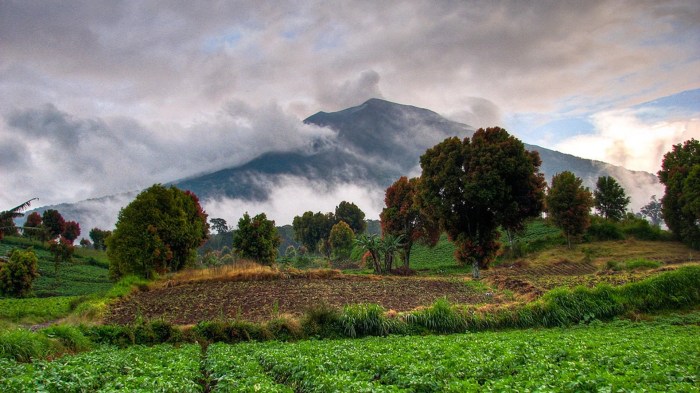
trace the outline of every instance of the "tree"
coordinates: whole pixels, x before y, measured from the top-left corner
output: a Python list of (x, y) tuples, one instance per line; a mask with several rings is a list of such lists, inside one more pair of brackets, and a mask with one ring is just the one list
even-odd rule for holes
[(79, 223), (72, 221), (67, 221), (65, 224), (63, 233), (62, 234), (63, 237), (72, 244), (74, 243), (75, 239), (77, 239), (81, 232)]
[(333, 257), (338, 260), (344, 260), (349, 257), (354, 243), (355, 235), (353, 231), (349, 225), (343, 221), (340, 221), (332, 227), (329, 237), (329, 242)]
[(110, 261), (110, 273), (114, 278), (129, 274), (150, 278), (156, 273), (173, 272), (194, 264), (196, 260), (196, 249), (206, 241), (209, 231), (206, 214), (200, 206), (198, 198), (191, 192), (181, 190), (173, 186), (168, 187), (156, 184), (142, 192), (128, 205), (120, 211), (115, 230), (106, 240), (108, 257)]
[(41, 215), (37, 212), (33, 212), (28, 215), (23, 228), (23, 235), (31, 239), (36, 238), (41, 238), (41, 232), (43, 232), (42, 221)]
[(575, 176), (572, 172), (565, 171), (553, 176), (552, 183), (546, 198), (547, 210), (552, 220), (557, 227), (561, 228), (565, 235), (567, 240), (568, 247), (571, 248), (571, 239), (584, 233), (590, 224), (590, 209), (594, 206), (593, 198), (588, 188), (583, 187), (581, 179)]
[(471, 262), (474, 278), (480, 278), (480, 269), (486, 268), (494, 258), (498, 249), (499, 225), (515, 227), (525, 219), (539, 215), (543, 205), (544, 188), (543, 175), (539, 173), (540, 160), (538, 153), (525, 150), (523, 143), (510, 135), (503, 128), (478, 129), (471, 138), (465, 138), (462, 142), (454, 136), (429, 149), (419, 158), (423, 173), (419, 185), (419, 203), (424, 213), (439, 224), (456, 246), (456, 259), (461, 263)]
[(380, 252), (383, 253), (384, 259), (384, 263), (383, 270), (385, 273), (389, 273), (392, 271), (394, 258), (396, 252), (402, 249), (403, 245), (403, 235), (395, 236), (390, 234), (386, 234), (380, 241)]
[(381, 241), (376, 234), (369, 234), (371, 235), (362, 234), (355, 239), (355, 245), (356, 245), (366, 251), (370, 258), (371, 258), (375, 274), (382, 274), (381, 257)]
[(362, 234), (366, 230), (365, 214), (356, 204), (345, 201), (342, 201), (335, 209), (335, 222), (337, 223), (343, 221), (347, 223), (356, 236)]
[(598, 178), (596, 185), (596, 189), (594, 192), (594, 201), (596, 210), (605, 218), (615, 221), (620, 221), (625, 215), (626, 209), (631, 199), (626, 195), (625, 191), (613, 177), (607, 176), (603, 176)]
[(661, 202), (656, 199), (656, 195), (652, 195), (650, 202), (642, 207), (640, 211), (643, 216), (647, 217), (653, 226), (659, 227), (663, 219), (662, 212), (662, 206)]
[(43, 212), (42, 219), (42, 224), (45, 230), (49, 240), (55, 239), (63, 233), (65, 228), (65, 220), (57, 210), (49, 209)]
[(38, 260), (36, 255), (31, 248), (24, 250), (15, 249), (10, 252), (8, 262), (0, 265), (0, 292), (4, 295), (16, 297), (22, 297), (28, 294), (31, 290), (34, 279), (39, 276), (37, 266)]
[(242, 218), (238, 221), (238, 227), (233, 236), (233, 247), (237, 254), (244, 258), (251, 259), (267, 265), (272, 265), (275, 261), (277, 256), (280, 240), (273, 220), (268, 220), (265, 213), (261, 213), (252, 218), (252, 220), (247, 211)]
[(79, 245), (84, 248), (91, 248), (92, 246), (92, 245), (91, 241), (85, 238), (81, 238)]
[(75, 251), (75, 248), (72, 243), (64, 237), (62, 236), (58, 239), (49, 240), (49, 251), (53, 254), (54, 258), (55, 287), (58, 287), (60, 281), (60, 277), (59, 273), (61, 265), (65, 262), (70, 262)]
[(331, 230), (336, 221), (334, 214), (329, 212), (324, 214), (320, 212), (315, 213), (308, 211), (301, 216), (294, 217), (293, 222), (294, 238), (309, 250), (316, 250), (320, 242), (327, 242)]
[(667, 225), (677, 238), (693, 248), (700, 249), (700, 142), (693, 138), (681, 144), (674, 145), (671, 151), (665, 154), (662, 163), (662, 168), (658, 173), (661, 183), (665, 185), (665, 193), (661, 200), (663, 217)]
[(106, 250), (107, 247), (106, 240), (110, 235), (111, 237), (112, 232), (107, 230), (102, 230), (96, 227), (91, 229), (88, 236), (92, 239), (94, 249), (99, 250)]
[(422, 211), (416, 199), (418, 191), (419, 178), (409, 179), (402, 177), (387, 188), (384, 201), (386, 206), (380, 214), (382, 232), (385, 236), (390, 235), (403, 237), (402, 252), (403, 264), (405, 269), (409, 269), (410, 255), (413, 244), (418, 241), (422, 241), (431, 246), (436, 244), (440, 236), (439, 226)]
[(33, 198), (17, 206), (6, 211), (0, 211), (0, 241), (4, 236), (5, 234), (16, 235), (18, 231), (14, 223), (14, 219), (21, 217), (25, 214), (21, 212), (30, 206), (32, 201), (38, 198)]
[(217, 234), (221, 234), (226, 233), (230, 231), (230, 229), (225, 219), (221, 218), (213, 218), (211, 219), (210, 220), (211, 228), (217, 232)]

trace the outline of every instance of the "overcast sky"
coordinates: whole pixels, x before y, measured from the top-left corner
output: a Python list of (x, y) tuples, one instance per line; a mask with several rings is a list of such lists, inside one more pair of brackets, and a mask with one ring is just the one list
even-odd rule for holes
[[(673, 144), (700, 135), (700, 1), (678, 1), (342, 1), (74, 1), (0, 0), (0, 210), (38, 196), (40, 205), (75, 201), (144, 187), (245, 162), (266, 151), (301, 149), (318, 136), (333, 137), (329, 131), (301, 125), (302, 119), (318, 111), (333, 111), (360, 104), (372, 96), (426, 108), (476, 127), (501, 125), (523, 141), (640, 170), (657, 172), (662, 154)], [(675, 96), (658, 104), (640, 105), (668, 96)]]

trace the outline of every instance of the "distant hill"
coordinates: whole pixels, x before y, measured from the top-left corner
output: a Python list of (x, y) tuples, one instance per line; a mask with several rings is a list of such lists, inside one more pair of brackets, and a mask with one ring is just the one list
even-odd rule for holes
[[(312, 151), (268, 152), (242, 165), (184, 179), (176, 180), (171, 183), (183, 189), (188, 189), (196, 193), (205, 204), (209, 200), (229, 198), (251, 201), (266, 201), (272, 190), (281, 182), (291, 179), (310, 184), (331, 186), (340, 183), (352, 183), (375, 188), (384, 189), (401, 176), (416, 176), (420, 174), (419, 157), (429, 148), (449, 136), (468, 137), (474, 134), (474, 127), (449, 120), (430, 110), (372, 98), (361, 105), (333, 113), (319, 112), (305, 119), (304, 123), (332, 129), (337, 133), (335, 139), (314, 142)], [(526, 143), (526, 149), (538, 151), (543, 161), (541, 169), (548, 181), (558, 172), (570, 170), (583, 179), (586, 185), (593, 189), (598, 176), (608, 175), (617, 178), (632, 198), (632, 208), (636, 210), (647, 202), (652, 194), (661, 195), (663, 191), (655, 175), (646, 172), (632, 171), (605, 163), (581, 158)], [(118, 209), (128, 203), (131, 193), (64, 205), (59, 208), (66, 218), (82, 223), (99, 217), (100, 226), (105, 228), (109, 218), (115, 223)]]

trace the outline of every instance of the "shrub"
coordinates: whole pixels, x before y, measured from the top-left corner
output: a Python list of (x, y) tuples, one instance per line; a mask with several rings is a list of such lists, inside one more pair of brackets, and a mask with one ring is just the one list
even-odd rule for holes
[(665, 240), (669, 238), (667, 232), (663, 231), (657, 226), (653, 226), (647, 221), (640, 218), (630, 217), (622, 222), (622, 230), (625, 235), (634, 237), (635, 239), (642, 240), (649, 240), (653, 241), (660, 240)]
[(89, 339), (95, 343), (100, 344), (114, 345), (123, 348), (135, 344), (135, 337), (133, 329), (131, 326), (123, 325), (95, 325), (97, 326), (82, 327), (84, 333)]
[(340, 311), (336, 308), (324, 302), (312, 306), (306, 310), (301, 320), (301, 324), (304, 331), (307, 336), (335, 337), (338, 336), (341, 330), (340, 325)]
[(622, 262), (614, 261), (612, 260), (607, 262), (606, 267), (610, 270), (617, 271), (626, 270), (630, 270), (651, 269), (660, 267), (663, 264), (660, 262), (639, 258), (637, 259), (632, 259)]
[(13, 249), (10, 253), (8, 262), (0, 265), (0, 293), (15, 297), (22, 297), (26, 295), (30, 292), (34, 280), (38, 275), (38, 271), (37, 264), (38, 260), (36, 255), (31, 248), (26, 250)]
[(54, 325), (40, 331), (44, 335), (47, 337), (57, 339), (63, 347), (71, 352), (77, 352), (86, 351), (92, 348), (93, 344), (88, 337), (87, 338), (78, 327), (66, 325)]
[(585, 237), (587, 241), (623, 240), (624, 238), (624, 234), (619, 225), (613, 222), (597, 216), (593, 216), (591, 219), (591, 223), (586, 232)]

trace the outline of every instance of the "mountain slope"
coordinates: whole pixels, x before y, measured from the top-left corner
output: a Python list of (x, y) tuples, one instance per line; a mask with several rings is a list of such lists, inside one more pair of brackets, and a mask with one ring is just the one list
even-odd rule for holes
[[(211, 173), (171, 182), (182, 189), (189, 189), (198, 195), (205, 205), (210, 201), (232, 200), (251, 203), (267, 201), (280, 184), (294, 182), (321, 188), (330, 188), (338, 184), (358, 184), (369, 190), (383, 190), (401, 176), (416, 176), (420, 174), (419, 157), (428, 148), (450, 136), (467, 137), (473, 135), (474, 129), (467, 125), (451, 121), (429, 110), (372, 98), (361, 105), (333, 113), (319, 112), (305, 119), (304, 123), (329, 128), (336, 132), (335, 139), (315, 142), (313, 151), (268, 152), (243, 165), (224, 169)], [(548, 181), (558, 172), (570, 170), (583, 179), (585, 184), (593, 190), (598, 176), (614, 176), (632, 198), (631, 208), (637, 210), (648, 201), (652, 194), (661, 195), (663, 191), (656, 177), (650, 173), (630, 171), (624, 168), (597, 161), (588, 160), (537, 146), (525, 144), (526, 149), (538, 151), (543, 161), (541, 168)], [(99, 213), (101, 220), (96, 226), (111, 227), (103, 220), (107, 216), (113, 217), (112, 224), (116, 221), (118, 209), (113, 206), (126, 198), (109, 197), (112, 203), (110, 208), (100, 208), (100, 199), (61, 206), (60, 210), (69, 219), (84, 222)], [(300, 196), (284, 195), (292, 200)]]

